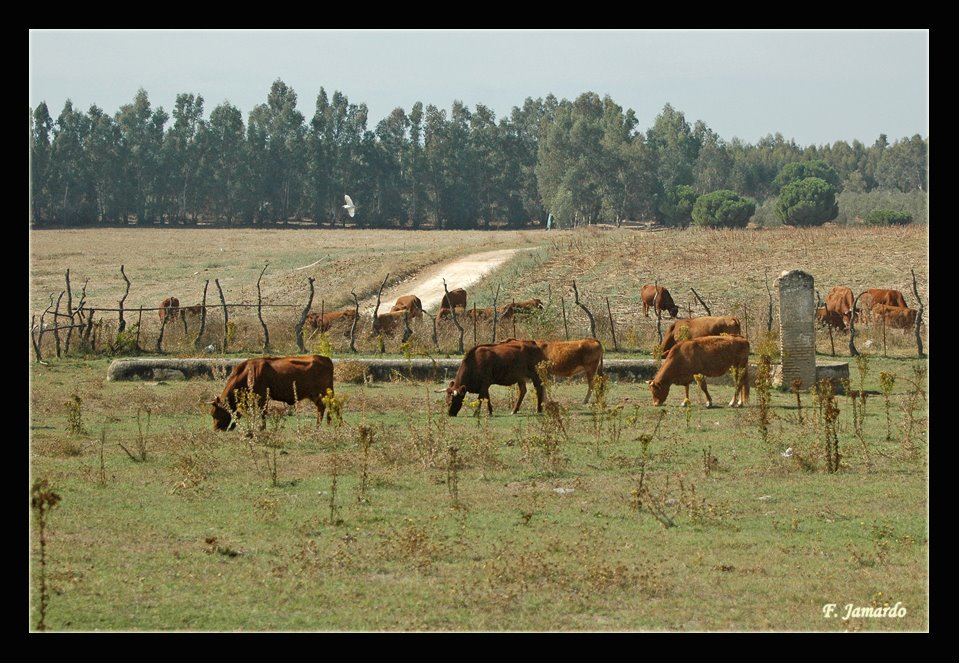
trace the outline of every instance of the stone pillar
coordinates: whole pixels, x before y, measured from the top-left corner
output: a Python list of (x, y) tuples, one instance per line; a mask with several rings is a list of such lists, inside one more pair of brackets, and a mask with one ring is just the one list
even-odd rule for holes
[(812, 276), (802, 271), (795, 270), (782, 273), (778, 280), (780, 303), (780, 342), (782, 358), (781, 384), (785, 388), (790, 388), (794, 379), (798, 377), (801, 381), (801, 389), (807, 389), (815, 384), (816, 376), (815, 343), (815, 313), (814, 280)]

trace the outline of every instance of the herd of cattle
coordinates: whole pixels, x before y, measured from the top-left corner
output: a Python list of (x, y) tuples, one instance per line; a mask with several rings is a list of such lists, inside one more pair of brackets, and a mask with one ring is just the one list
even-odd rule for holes
[(903, 294), (899, 290), (873, 288), (865, 290), (856, 298), (850, 288), (843, 286), (836, 286), (831, 289), (827, 295), (825, 302), (821, 302), (816, 311), (817, 322), (824, 327), (834, 329), (844, 333), (848, 332), (851, 323), (872, 323), (878, 321), (892, 328), (908, 330), (915, 327), (918, 310), (907, 307)]
[[(594, 338), (567, 341), (509, 339), (495, 343), (477, 345), (466, 352), (454, 378), (445, 390), (449, 417), (458, 415), (467, 393), (473, 393), (486, 400), (488, 411), (492, 415), (489, 387), (518, 385), (519, 395), (512, 412), (516, 414), (525, 397), (527, 380), (532, 382), (536, 393), (538, 413), (543, 411), (544, 388), (540, 371), (543, 365), (553, 376), (570, 377), (583, 373), (588, 385), (584, 405), (590, 400), (595, 375), (602, 374), (604, 347)], [(718, 377), (734, 369), (737, 384), (730, 407), (746, 405), (749, 395), (748, 359), (750, 348), (748, 340), (742, 336), (739, 318), (728, 316), (705, 316), (675, 320), (665, 335), (659, 349), (663, 362), (652, 380), (647, 381), (654, 405), (663, 405), (672, 385), (683, 385), (685, 392), (684, 405), (689, 403), (689, 385), (696, 380), (704, 394), (707, 407), (713, 406), (704, 377)], [(221, 431), (234, 427), (238, 415), (236, 390), (249, 387), (265, 404), (268, 398), (293, 405), (297, 399), (313, 401), (317, 409), (317, 424), (322, 422), (325, 410), (323, 397), (333, 393), (333, 365), (331, 359), (317, 355), (252, 358), (234, 368), (221, 395), (210, 402), (214, 428)], [(884, 320), (890, 327), (908, 329), (915, 325), (917, 311), (907, 307), (901, 291), (869, 288), (856, 298), (849, 287), (836, 286), (828, 294), (823, 306), (817, 306), (816, 317), (819, 324), (847, 332), (851, 322)], [(510, 303), (499, 308), (467, 309), (467, 292), (461, 288), (445, 293), (436, 316), (436, 322), (453, 317), (508, 320), (522, 313), (544, 308), (539, 299)], [(378, 315), (379, 332), (388, 334), (398, 329), (405, 319), (419, 319), (425, 313), (420, 299), (414, 295), (399, 297), (390, 312)], [(348, 337), (357, 314), (355, 309), (347, 308), (306, 317), (306, 327), (323, 333), (342, 324)], [(678, 310), (667, 288), (645, 284), (641, 290), (644, 316), (651, 310), (676, 318)], [(174, 296), (163, 300), (160, 311), (161, 320), (200, 314), (200, 306), (182, 307)]]

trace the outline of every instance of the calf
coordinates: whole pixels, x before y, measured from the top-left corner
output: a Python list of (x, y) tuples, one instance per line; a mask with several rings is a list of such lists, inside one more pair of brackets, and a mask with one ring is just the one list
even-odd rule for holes
[(905, 307), (896, 307), (883, 304), (875, 304), (872, 309), (872, 315), (877, 318), (883, 320), (886, 325), (892, 328), (907, 330), (915, 327), (918, 310)]
[(641, 296), (644, 316), (648, 317), (648, 310), (655, 305), (656, 314), (661, 314), (664, 310), (669, 312), (670, 316), (674, 318), (678, 315), (678, 306), (676, 306), (668, 290), (661, 286), (655, 286), (651, 284), (642, 285), (641, 292)]

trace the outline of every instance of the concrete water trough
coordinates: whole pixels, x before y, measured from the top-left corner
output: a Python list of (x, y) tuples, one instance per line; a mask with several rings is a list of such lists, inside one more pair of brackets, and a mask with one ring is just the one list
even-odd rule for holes
[[(206, 358), (181, 359), (171, 358), (132, 358), (113, 360), (108, 369), (108, 380), (115, 381), (137, 380), (150, 381), (167, 381), (199, 378), (206, 379), (223, 379), (244, 359)], [(448, 358), (429, 359), (425, 358), (403, 359), (375, 358), (333, 358), (334, 367), (341, 362), (362, 366), (371, 381), (391, 381), (397, 379), (409, 379), (422, 381), (445, 382), (452, 380), (460, 364), (460, 359)], [(636, 382), (652, 379), (657, 371), (657, 363), (651, 359), (605, 359), (604, 371), (613, 381)], [(816, 380), (831, 379), (838, 394), (843, 380), (849, 378), (848, 362), (824, 361), (816, 364)], [(731, 377), (727, 374), (721, 377), (707, 379), (709, 383), (722, 384), (731, 384)], [(777, 364), (773, 369), (773, 384), (778, 386), (777, 378), (781, 373)], [(750, 377), (754, 382), (756, 374), (756, 364), (750, 364)]]

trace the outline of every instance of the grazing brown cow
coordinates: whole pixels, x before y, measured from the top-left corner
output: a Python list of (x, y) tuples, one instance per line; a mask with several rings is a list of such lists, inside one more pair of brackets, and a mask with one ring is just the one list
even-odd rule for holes
[(829, 310), (826, 306), (816, 308), (816, 320), (819, 325), (824, 328), (833, 328), (843, 333), (847, 333), (848, 327), (847, 322), (839, 312)]
[(404, 325), (403, 320), (408, 313), (405, 309), (398, 311), (394, 311), (378, 314), (377, 317), (380, 333), (387, 335), (391, 335), (399, 329), (403, 329)]
[(195, 305), (193, 306), (185, 307), (181, 307), (180, 311), (182, 315), (197, 318), (201, 316), (204, 307), (201, 305)]
[(467, 393), (477, 393), (481, 399), (486, 399), (489, 415), (493, 412), (489, 392), (490, 385), (510, 386), (518, 383), (519, 396), (512, 413), (518, 411), (526, 393), (526, 379), (533, 381), (537, 399), (537, 412), (542, 412), (544, 389), (536, 369), (539, 363), (546, 361), (545, 353), (534, 341), (510, 341), (493, 344), (478, 345), (467, 351), (454, 378), (446, 389), (446, 400), (449, 416), (456, 416), (460, 410)]
[[(675, 304), (669, 292), (664, 287), (647, 284), (642, 286), (641, 290), (641, 294), (644, 316), (648, 317), (648, 310), (653, 307), (655, 302), (657, 312), (661, 315), (663, 311), (668, 311), (671, 317), (675, 318), (678, 313), (678, 308)], [(658, 292), (659, 301), (655, 301)]]
[(883, 304), (875, 304), (871, 311), (874, 318), (884, 320), (885, 324), (891, 328), (907, 330), (915, 328), (916, 319), (918, 314), (918, 310), (905, 307), (896, 307)]
[(543, 350), (548, 362), (547, 366), (550, 373), (562, 377), (571, 377), (581, 373), (585, 373), (588, 388), (583, 403), (587, 404), (592, 392), (594, 376), (598, 373), (602, 373), (604, 349), (601, 343), (593, 338), (565, 341), (534, 341)]
[(312, 313), (308, 314), (304, 324), (314, 331), (327, 332), (335, 325), (345, 325), (344, 336), (349, 337), (353, 321), (357, 315), (355, 309), (347, 308), (324, 313), (321, 318), (320, 314)]
[[(844, 286), (835, 286), (828, 292), (825, 302), (825, 307), (827, 311), (839, 315), (842, 322), (842, 331), (848, 330), (850, 323), (850, 316), (853, 309), (855, 299), (851, 289)], [(858, 315), (856, 319), (858, 322)]]
[(443, 309), (450, 309), (456, 307), (462, 307), (465, 309), (467, 305), (467, 294), (465, 289), (457, 288), (444, 295), (441, 301), (440, 308)]
[[(736, 336), (706, 336), (679, 343), (669, 353), (653, 379), (648, 381), (653, 398), (654, 405), (663, 405), (672, 384), (682, 384), (686, 390), (683, 405), (689, 404), (689, 384), (699, 375), (706, 377), (714, 377), (723, 375), (732, 367), (740, 370), (733, 399), (729, 402), (730, 407), (741, 406), (747, 402), (749, 394), (748, 369), (749, 343), (745, 338)], [(705, 378), (698, 382), (707, 399), (707, 407), (712, 407), (712, 401), (707, 389)]]
[(536, 298), (531, 299), (518, 302), (513, 302), (508, 305), (507, 306), (512, 308), (514, 312), (520, 314), (537, 310), (543, 310), (544, 306), (541, 300)]
[(317, 406), (317, 426), (321, 423), (325, 409), (322, 398), (327, 395), (327, 390), (333, 391), (333, 363), (328, 357), (317, 355), (284, 357), (265, 357), (248, 359), (237, 365), (228, 377), (226, 386), (219, 397), (210, 402), (214, 430), (232, 430), (238, 415), (236, 390), (241, 389), (251, 389), (259, 398), (265, 411), (268, 398), (292, 405), (298, 400), (309, 399)]
[(883, 304), (888, 306), (906, 308), (908, 308), (903, 295), (900, 291), (892, 289), (885, 289), (874, 288), (866, 290), (862, 296), (862, 300), (866, 300), (865, 303), (870, 303), (869, 310), (877, 304)]
[(414, 319), (418, 319), (422, 317), (423, 311), (421, 300), (416, 295), (406, 295), (398, 298), (391, 309), (391, 312), (402, 311), (406, 310), (410, 312), (410, 317)]
[(162, 301), (159, 311), (159, 317), (161, 321), (168, 320), (169, 322), (173, 322), (180, 316), (180, 303), (177, 297), (168, 297)]
[(467, 315), (467, 309), (457, 305), (454, 310), (447, 308), (440, 308), (436, 316), (436, 321), (439, 322), (439, 321), (452, 318), (452, 312), (456, 311), (455, 314), (458, 319)]
[[(483, 308), (471, 308), (461, 312), (458, 308), (456, 311), (457, 315), (462, 315), (471, 320), (475, 318), (477, 321), (488, 320), (492, 320), (494, 316), (494, 309), (491, 307)], [(506, 305), (495, 309), (497, 320), (508, 320), (513, 316), (514, 310), (511, 305)]]
[(664, 357), (678, 342), (700, 337), (726, 334), (740, 336), (741, 332), (740, 322), (737, 317), (727, 316), (701, 316), (696, 318), (680, 319), (672, 323), (663, 340), (660, 350), (660, 356)]

